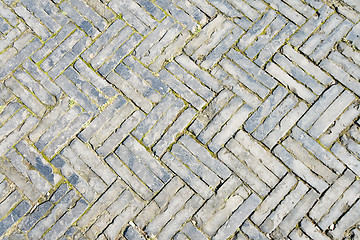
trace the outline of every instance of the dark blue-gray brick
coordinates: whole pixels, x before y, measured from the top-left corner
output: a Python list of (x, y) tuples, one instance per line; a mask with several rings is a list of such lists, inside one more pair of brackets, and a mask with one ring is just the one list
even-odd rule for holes
[(30, 209), (30, 204), (26, 201), (22, 201), (21, 203), (17, 205), (7, 217), (0, 222), (0, 236), (1, 236), (16, 222)]

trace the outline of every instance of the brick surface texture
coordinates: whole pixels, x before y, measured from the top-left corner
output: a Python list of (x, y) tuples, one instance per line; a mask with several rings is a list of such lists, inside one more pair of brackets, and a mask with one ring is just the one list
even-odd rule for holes
[(0, 0), (0, 240), (72, 239), (93, 240), (186, 240), (268, 239), (281, 240), (357, 240), (360, 236), (360, 0)]

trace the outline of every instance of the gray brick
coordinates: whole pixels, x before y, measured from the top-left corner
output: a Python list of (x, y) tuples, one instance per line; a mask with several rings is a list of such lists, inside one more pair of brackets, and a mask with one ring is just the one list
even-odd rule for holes
[(330, 184), (336, 180), (337, 176), (336, 174), (331, 171), (331, 169), (327, 168), (322, 162), (318, 160), (309, 153), (304, 147), (300, 145), (300, 143), (289, 137), (282, 143), (284, 147), (286, 147), (289, 152), (303, 163), (310, 169), (315, 173), (323, 178), (326, 182)]
[(276, 207), (281, 201), (291, 190), (297, 182), (296, 178), (290, 173), (288, 173), (275, 187), (273, 191), (268, 195), (266, 197), (259, 206), (251, 217), (251, 220), (257, 225), (261, 225), (261, 224), (269, 215)]
[(319, 196), (319, 194), (315, 192), (315, 191), (311, 189), (310, 191), (306, 193), (303, 197), (283, 220), (278, 226), (272, 234), (273, 238), (281, 238), (287, 236), (290, 232), (298, 223), (313, 205), (316, 201)]
[(306, 185), (300, 181), (299, 181), (297, 185), (294, 190), (290, 192), (271, 214), (267, 217), (265, 221), (261, 224), (260, 229), (265, 232), (272, 232), (279, 224), (283, 222), (283, 218), (287, 215), (287, 217), (292, 208), (294, 208), (296, 204), (297, 204), (307, 191), (308, 189)]
[(34, 211), (27, 215), (26, 216), (24, 219), (19, 225), (20, 230), (24, 231), (25, 232), (29, 231), (31, 227), (35, 225), (37, 221), (47, 213), (52, 206), (52, 204), (48, 201), (46, 201), (35, 208)]
[(124, 184), (120, 180), (116, 180), (108, 189), (89, 209), (77, 222), (77, 226), (81, 228), (85, 228), (85, 229), (91, 226), (96, 220), (98, 216), (99, 215), (109, 207), (119, 196), (125, 189), (126, 188)]
[(9, 211), (11, 209), (17, 205), (21, 200), (21, 197), (18, 191), (16, 190), (12, 192), (0, 203), (0, 217), (3, 218)]
[[(4, 155), (10, 148), (24, 136), (38, 123), (38, 119), (34, 116), (30, 116), (25, 119), (17, 129), (17, 131), (14, 131), (7, 135), (5, 139), (4, 140), (0, 142), (0, 156)], [(0, 134), (3, 135), (1, 132)]]
[[(139, 143), (133, 137), (129, 136), (124, 140), (123, 145), (127, 147), (130, 151), (135, 152), (138, 157), (143, 164), (159, 178), (162, 182), (166, 183), (170, 179), (172, 174), (165, 168), (161, 166), (159, 161), (152, 155)], [(120, 151), (116, 151), (117, 155), (121, 158), (121, 154), (122, 155)]]
[(179, 142), (185, 146), (190, 152), (208, 167), (221, 178), (225, 179), (230, 176), (231, 172), (222, 162), (215, 158), (211, 156), (210, 152), (205, 148), (199, 144), (193, 139), (189, 136), (188, 135), (184, 135), (180, 138)]
[(285, 117), (282, 118), (274, 128), (266, 137), (263, 141), (265, 145), (272, 149), (281, 138), (285, 136), (287, 132), (291, 129), (306, 111), (307, 110), (307, 106), (304, 102), (300, 101)]
[(360, 210), (359, 206), (360, 202), (358, 200), (341, 219), (337, 222), (336, 227), (333, 231), (330, 231), (330, 234), (335, 238), (341, 238), (344, 234), (344, 232), (350, 228), (358, 222), (359, 218)]
[(150, 199), (153, 195), (151, 190), (135, 175), (131, 172), (121, 160), (114, 154), (110, 154), (109, 156), (105, 158), (105, 160), (112, 168), (123, 180), (125, 182), (136, 191), (139, 196), (146, 200)]
[(192, 196), (192, 192), (188, 187), (184, 187), (180, 189), (170, 201), (167, 206), (165, 210), (159, 214), (146, 226), (145, 231), (146, 232), (150, 235), (156, 235), (167, 223), (183, 206), (191, 197)]
[(61, 176), (54, 172), (54, 170), (48, 162), (31, 146), (26, 142), (24, 141), (19, 141), (21, 142), (17, 143), (15, 147), (20, 154), (36, 168), (49, 183), (54, 186), (55, 185), (61, 180)]
[(246, 133), (242, 131), (238, 131), (235, 137), (235, 139), (249, 151), (252, 155), (258, 159), (273, 173), (279, 178), (280, 178), (285, 175), (286, 171), (285, 167), (281, 164), (279, 162), (275, 157), (264, 149), (261, 145), (256, 142), (248, 135)]
[(217, 187), (220, 182), (220, 179), (202, 163), (198, 163), (197, 159), (188, 151), (182, 146), (178, 144), (176, 144), (172, 146), (171, 153), (190, 169), (193, 173), (200, 177), (204, 182), (214, 189)]
[[(99, 31), (95, 28), (92, 25), (89, 21), (88, 21), (75, 10), (75, 8), (68, 3), (66, 2), (62, 2), (59, 6), (62, 11), (66, 13), (67, 16), (72, 20), (83, 30), (92, 38), (95, 38), (99, 33)], [(83, 11), (85, 10), (81, 10), (79, 11)], [(83, 9), (85, 8), (83, 7), (82, 7)]]
[(204, 240), (208, 239), (202, 232), (195, 227), (192, 223), (188, 222), (182, 229), (181, 231), (185, 233), (185, 235), (189, 237), (189, 239), (195, 239)]
[(212, 192), (210, 188), (200, 179), (193, 173), (183, 164), (179, 161), (172, 155), (168, 152), (160, 159), (174, 172), (180, 177), (191, 187), (205, 199), (209, 198), (212, 194)]
[(225, 58), (225, 59), (221, 60), (219, 64), (228, 72), (238, 81), (243, 84), (261, 98), (265, 98), (268, 95), (269, 91), (266, 87), (256, 80), (250, 75), (244, 71), (232, 62), (229, 60)]
[(337, 14), (333, 14), (326, 20), (308, 40), (301, 46), (300, 50), (306, 54), (311, 55), (314, 50), (321, 44), (322, 40), (323, 40), (341, 23), (343, 19), (338, 15)]
[(250, 239), (255, 239), (264, 240), (268, 239), (260, 230), (256, 228), (253, 223), (248, 220), (247, 220), (242, 224), (241, 229), (241, 231), (245, 233)]
[(343, 164), (339, 161), (331, 154), (328, 152), (319, 144), (314, 140), (309, 137), (308, 135), (298, 128), (297, 127), (293, 129), (292, 136), (298, 141), (303, 144), (304, 147), (326, 165), (330, 168), (334, 170), (338, 173), (342, 172), (345, 168)]
[(240, 98), (236, 97), (230, 100), (225, 107), (218, 112), (209, 123), (200, 133), (197, 138), (204, 144), (211, 140), (211, 139), (221, 128), (238, 110), (243, 104), (243, 102)]
[[(319, 95), (323, 92), (325, 88), (321, 85), (314, 79), (301, 69), (292, 63), (287, 58), (280, 54), (276, 54), (273, 60), (280, 66), (290, 75), (295, 79), (299, 81), (309, 88), (316, 94)], [(290, 51), (293, 49), (287, 45), (286, 45)]]
[(175, 216), (166, 225), (157, 236), (158, 239), (168, 239), (172, 237), (184, 223), (185, 222), (191, 218), (191, 217), (197, 210), (202, 204), (205, 201), (198, 195), (194, 195), (185, 203), (184, 208), (177, 212)]
[(290, 110), (294, 107), (297, 102), (297, 98), (293, 95), (288, 95), (267, 117), (263, 122), (252, 134), (252, 136), (258, 140), (263, 140), (269, 133)]
[(26, 8), (18, 3), (16, 7), (14, 9), (15, 12), (25, 20), (26, 24), (30, 26), (32, 30), (44, 40), (47, 40), (51, 35), (51, 33), (41, 24), (39, 20), (32, 15)]
[(161, 99), (161, 95), (152, 88), (151, 87), (147, 85), (147, 82), (137, 76), (136, 73), (127, 68), (126, 66), (121, 63), (116, 67), (115, 71), (123, 78), (133, 87), (140, 93), (151, 101), (155, 103), (159, 102)]
[[(282, 49), (282, 53), (288, 58), (294, 62), (306, 72), (312, 76), (318, 81), (324, 85), (328, 85), (333, 82), (332, 78), (330, 77), (325, 73), (318, 67), (301, 54), (293, 49), (293, 48), (286, 44), (287, 45), (284, 45)], [(319, 90), (320, 92), (320, 86), (319, 88), (318, 86)], [(286, 67), (286, 64), (285, 66), (282, 67)], [(297, 79), (300, 80), (301, 82), (301, 79)], [(318, 94), (320, 93), (319, 91)]]
[(79, 0), (71, 0), (70, 2), (85, 18), (89, 19), (94, 26), (100, 31), (103, 31), (107, 25), (107, 22), (95, 12), (88, 6), (83, 2)]
[(222, 161), (233, 171), (245, 182), (259, 195), (263, 197), (270, 191), (270, 188), (256, 175), (242, 162), (237, 158), (229, 151), (225, 148), (224, 148), (219, 151), (218, 156), (221, 161)]
[(189, 58), (185, 55), (183, 54), (175, 58), (175, 61), (194, 76), (195, 77), (200, 80), (200, 82), (204, 84), (212, 90), (216, 92), (219, 92), (222, 88), (218, 80), (213, 77), (205, 71), (200, 68)]
[(315, 138), (319, 138), (320, 135), (325, 132), (336, 119), (355, 98), (353, 94), (352, 94), (348, 91), (344, 91), (324, 112), (316, 121), (313, 125), (308, 131), (311, 136)]
[(116, 153), (120, 159), (124, 162), (124, 164), (130, 168), (130, 170), (134, 172), (152, 191), (157, 192), (162, 188), (163, 184), (163, 182), (152, 172), (144, 165), (142, 160), (137, 157), (133, 152), (122, 145), (121, 145), (117, 148)]
[(300, 161), (291, 156), (289, 152), (284, 148), (280, 145), (279, 145), (274, 148), (274, 151), (275, 155), (281, 159), (283, 163), (291, 169), (292, 169), (295, 174), (302, 178), (312, 186), (319, 192), (323, 192), (328, 186), (328, 184), (323, 180), (316, 175), (305, 165)]
[(240, 40), (237, 45), (238, 46), (240, 50), (245, 50), (256, 38), (266, 27), (270, 22), (272, 22), (275, 17), (276, 13), (274, 12), (276, 11), (270, 10), (264, 14), (260, 20), (255, 23), (252, 27)]
[[(221, 214), (226, 212), (222, 210), (228, 203), (230, 207), (235, 207), (236, 204), (240, 205), (243, 200), (241, 196), (235, 194), (234, 192), (240, 193), (246, 189), (240, 179), (233, 175), (232, 175), (221, 185), (217, 191), (216, 195), (213, 195), (200, 209), (194, 216), (195, 221), (197, 226), (203, 228), (205, 224), (212, 224), (207, 222), (211, 221), (210, 220), (214, 223), (219, 220), (219, 216), (221, 219), (219, 225), (223, 219), (224, 222), (228, 216), (222, 216)], [(236, 198), (239, 202), (226, 203), (230, 200), (233, 202)], [(213, 232), (217, 230), (209, 228), (206, 232), (212, 231)]]
[(71, 50), (64, 55), (52, 68), (48, 73), (49, 76), (53, 79), (57, 78), (62, 71), (67, 68), (80, 54), (86, 47), (86, 46), (90, 44), (90, 40), (87, 36), (83, 37), (73, 46)]
[(113, 70), (120, 62), (123, 58), (131, 52), (136, 45), (140, 42), (141, 38), (140, 34), (135, 33), (130, 36), (130, 37), (122, 46), (117, 49), (106, 63), (102, 65), (100, 69), (99, 68), (99, 73), (103, 76), (105, 76), (109, 74), (111, 70)]
[(360, 165), (358, 164), (358, 160), (349, 152), (347, 151), (345, 147), (338, 143), (335, 143), (331, 149), (332, 152), (349, 168), (358, 175), (360, 175)]
[(166, 70), (162, 70), (159, 74), (160, 78), (161, 79), (165, 81), (166, 79), (166, 84), (171, 88), (178, 94), (181, 96), (183, 96), (185, 100), (186, 100), (192, 104), (195, 108), (199, 110), (200, 109), (205, 105), (205, 101), (197, 95), (188, 87), (181, 82), (167, 71)]
[(33, 238), (40, 238), (46, 230), (52, 226), (56, 221), (58, 221), (62, 214), (63, 214), (67, 211), (69, 207), (73, 205), (79, 198), (74, 190), (71, 190), (71, 191), (67, 193), (45, 218), (41, 219), (35, 226), (35, 227), (30, 230), (28, 234), (28, 237)]
[(313, 103), (315, 100), (317, 96), (305, 86), (301, 84), (294, 79), (277, 65), (272, 62), (269, 62), (266, 66), (265, 68), (267, 72), (271, 74), (273, 76), (289, 89), (297, 93), (297, 95), (309, 103)]
[(59, 237), (65, 233), (66, 231), (70, 226), (86, 209), (88, 205), (85, 201), (84, 199), (80, 199), (73, 208), (69, 209), (51, 228), (51, 230), (45, 234), (43, 238), (46, 239), (52, 239), (55, 237), (53, 236)]
[(165, 152), (166, 148), (174, 142), (177, 135), (181, 133), (190, 122), (193, 118), (195, 116), (196, 112), (193, 108), (187, 108), (174, 122), (171, 126), (154, 146), (152, 149), (153, 150), (155, 155), (160, 156)]
[(82, 113), (73, 120), (68, 127), (61, 132), (59, 136), (57, 136), (51, 143), (50, 142), (42, 152), (50, 158), (51, 158), (61, 149), (70, 141), (70, 139), (74, 137), (80, 130), (85, 122), (89, 120), (90, 116), (86, 113)]
[(346, 72), (341, 68), (331, 61), (327, 59), (323, 59), (319, 65), (321, 67), (325, 70), (329, 72), (334, 78), (358, 95), (360, 95), (360, 85), (358, 81), (357, 83), (357, 80), (353, 78)]
[(255, 194), (251, 194), (243, 203), (240, 207), (236, 209), (236, 210), (226, 223), (220, 228), (214, 237), (214, 239), (223, 239), (227, 238), (233, 234), (241, 223), (245, 221), (246, 219), (259, 204), (261, 200), (261, 199), (256, 196)]
[(333, 223), (343, 215), (357, 199), (357, 196), (359, 196), (359, 183), (360, 182), (356, 181), (354, 183), (350, 185), (348, 189), (343, 193), (342, 198), (338, 199), (331, 207), (327, 214), (322, 217), (318, 224), (320, 228), (324, 230), (326, 229)]
[(97, 149), (96, 151), (99, 155), (104, 156), (108, 155), (108, 154), (116, 148), (126, 137), (139, 123), (144, 117), (144, 114), (140, 111), (138, 110), (131, 114), (120, 127), (116, 129), (114, 133), (110, 135), (102, 145), (102, 146)]
[(310, 239), (328, 240), (330, 240), (330, 238), (320, 231), (308, 218), (304, 218), (300, 223), (301, 228), (306, 234), (306, 235), (310, 237)]
[(349, 74), (356, 79), (360, 77), (360, 67), (356, 64), (350, 61), (349, 59), (338, 52), (332, 52), (328, 57), (329, 59), (335, 63)]
[[(63, 28), (65, 32), (63, 37), (61, 33), (60, 36), (62, 36), (60, 40), (55, 39), (53, 44), (58, 46), (54, 49), (52, 48), (56, 46), (54, 46), (49, 42), (48, 48), (46, 44), (44, 48), (46, 53), (42, 53), (38, 58), (35, 54), (36, 60), (40, 60), (41, 59), (47, 55), (46, 59), (42, 62), (41, 62), (40, 66), (44, 71), (48, 71), (54, 66), (55, 66), (58, 61), (63, 58), (64, 55), (71, 50), (74, 46), (85, 34), (79, 30), (71, 31), (73, 30), (73, 26), (69, 25), (67, 28), (66, 26)], [(72, 33), (71, 36), (67, 34)], [(61, 42), (60, 46), (58, 44)], [(62, 39), (65, 38), (65, 40)]]
[(144, 205), (138, 198), (134, 198), (127, 206), (113, 221), (104, 231), (103, 233), (106, 237), (108, 239), (116, 239), (119, 235), (120, 237), (120, 232), (127, 223), (142, 209)]
[(60, 155), (56, 155), (51, 162), (56, 168), (60, 169), (61, 174), (68, 180), (70, 184), (75, 187), (75, 189), (81, 193), (84, 198), (90, 202), (91, 202), (99, 195), (95, 191), (89, 184), (89, 183), (82, 178), (68, 162), (66, 162), (64, 157)]
[(3, 219), (0, 223), (0, 236), (1, 236), (16, 222), (30, 209), (30, 205), (27, 201), (23, 201), (17, 205), (6, 218)]
[(198, 24), (184, 11), (180, 8), (174, 5), (173, 1), (157, 0), (154, 2), (163, 9), (165, 9), (169, 12), (171, 12), (171, 15), (181, 23), (186, 26), (186, 27), (189, 31), (194, 32)]
[(7, 75), (21, 64), (27, 58), (41, 46), (41, 41), (37, 38), (33, 40), (18, 52), (15, 56), (10, 59), (6, 61), (5, 65), (1, 66), (0, 69), (0, 79), (2, 79)]
[(173, 62), (170, 62), (166, 67), (167, 70), (180, 80), (194, 92), (207, 101), (214, 97), (214, 93), (209, 89), (201, 84), (202, 83), (188, 73), (177, 64)]

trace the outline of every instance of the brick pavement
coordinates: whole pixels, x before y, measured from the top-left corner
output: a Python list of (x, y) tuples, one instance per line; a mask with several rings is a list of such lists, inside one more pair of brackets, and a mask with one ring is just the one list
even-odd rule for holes
[(0, 239), (154, 239), (280, 239), (360, 239), (360, 4), (359, 0), (37, 0), (0, 0)]

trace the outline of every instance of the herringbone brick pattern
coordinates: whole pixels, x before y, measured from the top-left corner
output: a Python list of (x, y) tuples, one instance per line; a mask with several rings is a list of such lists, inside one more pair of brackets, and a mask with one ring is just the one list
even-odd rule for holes
[(129, 239), (194, 239), (256, 239), (314, 239), (360, 239), (360, 0), (28, 0), (0, 0), (0, 239)]

